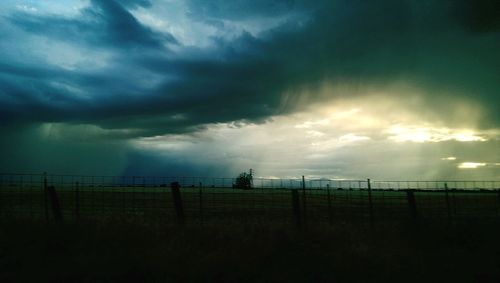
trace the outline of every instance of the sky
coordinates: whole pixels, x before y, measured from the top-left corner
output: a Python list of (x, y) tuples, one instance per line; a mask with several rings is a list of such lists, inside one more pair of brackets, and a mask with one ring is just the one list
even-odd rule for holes
[(276, 178), (295, 178), (304, 175), (310, 178), (401, 180), (500, 180), (500, 3), (495, 0), (383, 0), (379, 1), (345, 0), (212, 0), (1, 0), (0, 8), (0, 172), (70, 174), (232, 177), (252, 167), (257, 177)]

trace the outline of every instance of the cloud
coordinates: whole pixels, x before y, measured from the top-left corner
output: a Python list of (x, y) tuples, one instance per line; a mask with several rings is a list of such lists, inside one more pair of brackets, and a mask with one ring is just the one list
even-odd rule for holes
[(249, 18), (275, 17), (292, 12), (297, 1), (291, 0), (241, 0), (237, 0), (229, 2), (221, 0), (210, 1), (196, 0), (188, 0), (187, 4), (192, 15), (197, 18), (222, 19), (226, 19), (239, 21), (248, 19)]
[[(186, 1), (185, 6), (160, 1), (132, 0), (123, 1), (91, 0), (89, 5), (66, 14), (26, 11), (4, 8), (0, 20), (0, 85), (0, 118), (4, 127), (32, 128), (50, 124), (60, 131), (78, 132), (87, 127), (92, 129), (91, 139), (97, 142), (122, 140), (123, 144), (146, 137), (203, 132), (216, 124), (228, 124), (238, 121), (246, 125), (269, 122), (276, 117), (291, 115), (319, 105), (343, 103), (348, 100), (375, 102), (374, 98), (392, 102), (379, 109), (395, 124), (407, 118), (409, 111), (423, 121), (432, 121), (436, 129), (498, 129), (500, 122), (500, 99), (499, 54), (500, 44), (498, 19), (490, 11), (495, 11), (495, 1), (372, 1), (295, 1), (285, 0), (263, 1)], [(177, 26), (167, 16), (161, 29), (153, 29), (133, 15), (163, 17), (153, 13), (174, 7), (179, 14)], [(347, 128), (337, 136), (345, 140), (366, 139), (361, 143), (378, 142), (380, 137)], [(195, 35), (210, 43), (206, 45), (185, 45), (176, 37), (184, 34)], [(326, 131), (314, 129), (316, 119), (296, 123), (310, 129), (310, 135), (318, 137)], [(188, 33), (201, 23), (215, 27), (213, 32)], [(151, 154), (136, 153), (129, 155), (135, 160), (147, 160)], [(379, 126), (380, 121), (373, 117), (364, 121), (364, 125)], [(404, 110), (406, 115), (390, 115)], [(66, 55), (60, 50), (71, 50)]]
[[(104, 73), (93, 74), (98, 83), (84, 81), (82, 74), (68, 72), (60, 77), (86, 92), (107, 94), (93, 97), (88, 103), (78, 103), (78, 121), (114, 128), (128, 127), (131, 117), (137, 118), (137, 127), (144, 127), (146, 132), (189, 131), (205, 124), (243, 119), (261, 121), (273, 115), (294, 111), (302, 88), (315, 88), (323, 82), (347, 82), (353, 85), (378, 85), (381, 90), (396, 79), (418, 86), (428, 106), (438, 108), (451, 99), (470, 99), (479, 101), (484, 110), (483, 127), (493, 127), (499, 122), (498, 111), (499, 101), (496, 94), (500, 80), (494, 76), (498, 60), (483, 59), (480, 54), (497, 55), (487, 51), (500, 44), (498, 39), (462, 33), (458, 27), (451, 24), (454, 18), (445, 13), (445, 5), (435, 4), (430, 8), (412, 1), (386, 1), (374, 3), (361, 1), (321, 1), (307, 5), (303, 3), (298, 6), (310, 13), (310, 21), (303, 23), (287, 22), (258, 36), (245, 33), (234, 39), (216, 39), (216, 48), (208, 50), (196, 49), (173, 53), (162, 51), (164, 44), (177, 42), (171, 35), (157, 33), (142, 25), (124, 8), (116, 2), (94, 0), (91, 7), (83, 9), (79, 18), (17, 14), (9, 16), (10, 21), (26, 31), (73, 42), (111, 47), (124, 52), (116, 54), (111, 67)], [(255, 7), (248, 13), (260, 14), (268, 5), (287, 8), (298, 4), (287, 2), (264, 2), (254, 3), (241, 1), (231, 4), (237, 7)], [(231, 14), (232, 8), (222, 9), (220, 4), (215, 3), (202, 10), (221, 18)], [(148, 76), (158, 77), (158, 85), (145, 87), (137, 85), (138, 79)], [(335, 93), (320, 97), (311, 92), (305, 103), (334, 98), (343, 94)], [(126, 53), (133, 47), (149, 48), (153, 51)], [(36, 66), (37, 75), (49, 76), (50, 68), (42, 75), (44, 66)], [(186, 117), (182, 121), (168, 118), (175, 115)], [(61, 116), (57, 121), (68, 119), (65, 113)], [(435, 97), (441, 100), (436, 107)], [(289, 103), (283, 104), (285, 97)]]
[(453, 10), (454, 14), (459, 22), (463, 25), (464, 28), (472, 32), (494, 32), (500, 30), (500, 19), (498, 16), (498, 11), (500, 11), (500, 2), (493, 0), (486, 0), (472, 1), (461, 0), (457, 1), (454, 1)]
[(144, 8), (148, 8), (152, 6), (151, 2), (148, 0), (120, 0), (119, 3), (125, 7), (137, 8), (140, 7)]
[[(44, 36), (56, 38), (60, 40), (89, 45), (96, 47), (98, 46), (110, 48), (126, 49), (135, 48), (153, 48), (162, 49), (165, 44), (175, 44), (176, 40), (171, 34), (155, 32), (142, 25), (133, 17), (131, 13), (118, 3), (112, 0), (91, 0), (91, 6), (82, 10), (78, 18), (69, 18), (64, 16), (50, 15), (40, 15), (22, 12), (15, 13), (9, 17), (10, 22), (28, 32), (40, 34)], [(127, 6), (133, 6), (137, 5), (147, 7), (147, 1), (124, 1)]]
[(49, 124), (42, 126), (26, 126), (22, 128), (0, 126), (3, 137), (0, 141), (0, 152), (2, 156), (0, 163), (0, 173), (30, 173), (39, 174), (45, 172), (63, 174), (115, 175), (125, 170), (128, 161), (126, 145), (116, 140), (104, 139), (99, 140), (95, 139), (85, 139), (86, 133), (79, 131), (78, 136), (73, 135), (71, 142), (57, 135), (58, 129), (52, 129)]
[(486, 163), (468, 162), (463, 162), (458, 165), (459, 170), (460, 169), (477, 169), (477, 168), (486, 166)]

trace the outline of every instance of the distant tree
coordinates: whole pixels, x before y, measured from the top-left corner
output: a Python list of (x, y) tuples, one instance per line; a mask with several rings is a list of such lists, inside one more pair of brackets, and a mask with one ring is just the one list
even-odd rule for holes
[(240, 174), (239, 175), (236, 179), (234, 185), (233, 183), (233, 188), (247, 189), (251, 189), (252, 187), (252, 179), (253, 181), (252, 171), (249, 173), (244, 172)]

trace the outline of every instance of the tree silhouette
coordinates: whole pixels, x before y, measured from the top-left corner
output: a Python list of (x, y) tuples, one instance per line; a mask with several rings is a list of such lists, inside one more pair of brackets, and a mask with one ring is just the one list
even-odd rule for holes
[(233, 183), (233, 188), (250, 189), (252, 188), (252, 181), (253, 177), (251, 171), (249, 172), (251, 173), (245, 173), (247, 172), (240, 173), (236, 179), (234, 185)]

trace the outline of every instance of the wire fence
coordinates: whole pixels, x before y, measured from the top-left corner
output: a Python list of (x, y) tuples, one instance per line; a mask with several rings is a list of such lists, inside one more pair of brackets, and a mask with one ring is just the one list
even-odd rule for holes
[(278, 223), (302, 226), (314, 224), (387, 223), (398, 221), (431, 221), (500, 220), (500, 181), (388, 181), (311, 179), (302, 178), (292, 179), (275, 179), (253, 178), (251, 189), (246, 190), (235, 188), (236, 178), (168, 177), (53, 175), (48, 174), (0, 174), (0, 219), (27, 219), (31, 221), (57, 221), (64, 222), (87, 221), (105, 222), (112, 221), (132, 221), (152, 225), (168, 225), (187, 224), (206, 225), (236, 223), (240, 224), (253, 223)]

